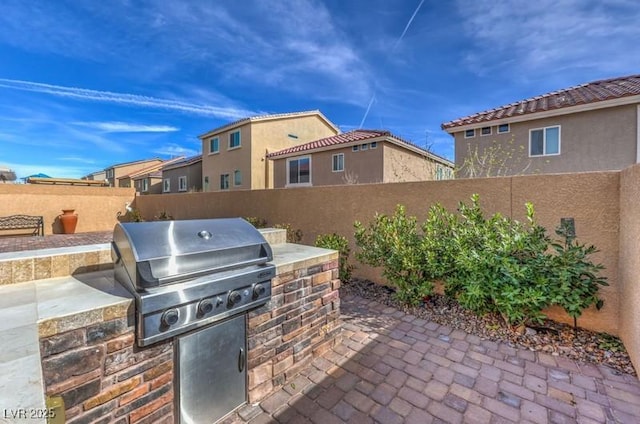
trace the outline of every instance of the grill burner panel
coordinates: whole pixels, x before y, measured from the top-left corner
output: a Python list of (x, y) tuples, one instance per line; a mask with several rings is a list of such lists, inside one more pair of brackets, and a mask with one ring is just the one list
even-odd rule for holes
[(231, 219), (167, 221), (116, 224), (112, 246), (115, 278), (134, 295), (136, 302), (136, 338), (139, 346), (145, 346), (202, 327), (263, 304), (271, 298), (271, 280), (275, 275), (275, 266), (266, 262), (272, 260), (272, 250), (262, 235), (250, 224), (239, 218)]

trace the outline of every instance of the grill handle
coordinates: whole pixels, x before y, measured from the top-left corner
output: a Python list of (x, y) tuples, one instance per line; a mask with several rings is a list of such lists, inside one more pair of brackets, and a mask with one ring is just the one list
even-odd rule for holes
[(238, 363), (238, 367), (240, 372), (242, 372), (244, 370), (245, 358), (245, 353), (243, 348), (240, 348), (239, 350)]

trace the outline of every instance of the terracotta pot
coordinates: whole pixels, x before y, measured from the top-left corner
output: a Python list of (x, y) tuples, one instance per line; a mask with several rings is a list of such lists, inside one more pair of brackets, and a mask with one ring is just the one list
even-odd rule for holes
[(74, 209), (67, 209), (63, 210), (63, 214), (58, 217), (62, 225), (64, 234), (74, 234), (77, 225), (78, 215), (74, 213)]

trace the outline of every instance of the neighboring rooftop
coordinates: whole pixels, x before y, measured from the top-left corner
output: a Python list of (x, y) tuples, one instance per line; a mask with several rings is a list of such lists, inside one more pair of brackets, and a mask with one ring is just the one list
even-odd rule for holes
[(272, 114), (268, 114), (244, 118), (237, 120), (214, 129), (198, 136), (200, 139), (225, 131), (227, 131), (234, 128), (248, 123), (273, 120), (293, 118), (298, 117), (318, 115), (323, 120), (337, 132), (340, 132), (339, 128), (334, 124), (324, 115), (318, 110), (310, 110), (308, 111), (303, 111), (286, 113)]
[(191, 165), (203, 160), (202, 159), (202, 155), (200, 154), (181, 159), (181, 160), (170, 163), (165, 163), (161, 170), (163, 171), (182, 167)]
[(441, 127), (451, 133), (453, 129), (464, 126), (500, 120), (513, 120), (521, 116), (543, 112), (560, 110), (583, 105), (592, 105), (603, 101), (602, 107), (618, 105), (610, 101), (617, 101), (621, 104), (640, 102), (640, 75), (629, 76), (600, 80), (552, 92), (513, 103), (443, 123)]
[(266, 156), (270, 159), (289, 156), (305, 152), (312, 152), (326, 150), (343, 147), (347, 145), (358, 144), (365, 141), (370, 142), (387, 141), (433, 159), (451, 166), (454, 166), (451, 162), (412, 143), (392, 134), (390, 131), (382, 130), (359, 129), (329, 137), (270, 153)]
[(160, 171), (164, 166), (180, 161), (184, 160), (186, 158), (183, 156), (158, 163), (153, 164), (151, 165), (132, 172), (124, 176), (118, 177), (119, 180), (128, 178), (132, 179), (136, 179), (138, 177), (146, 176)]
[(125, 166), (133, 165), (135, 164), (161, 160), (158, 156), (154, 158), (146, 159), (133, 161), (120, 163), (111, 165), (105, 168), (106, 169), (115, 168)]

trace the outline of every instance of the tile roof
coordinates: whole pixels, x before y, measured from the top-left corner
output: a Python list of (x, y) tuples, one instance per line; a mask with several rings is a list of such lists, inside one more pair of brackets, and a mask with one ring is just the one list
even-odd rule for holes
[(513, 103), (450, 121), (442, 124), (442, 129), (446, 130), (467, 125), (480, 124), (487, 122), (541, 112), (559, 110), (570, 107), (640, 95), (640, 75), (629, 76), (600, 80), (552, 92)]
[(160, 170), (164, 166), (183, 160), (184, 156), (180, 157), (158, 163), (139, 169), (128, 174), (117, 178), (120, 179), (118, 180), (127, 178), (134, 179), (138, 177), (145, 176), (153, 173)]
[(155, 157), (155, 158), (139, 160), (114, 164), (105, 168), (105, 170), (107, 169), (114, 168), (131, 165), (135, 164), (148, 162), (161, 160), (159, 157)]
[(211, 135), (248, 123), (253, 122), (297, 117), (311, 115), (318, 115), (338, 132), (340, 129), (327, 118), (317, 109), (313, 110), (286, 113), (272, 114), (267, 114), (243, 118), (229, 123), (200, 135), (197, 137), (201, 138)]
[(267, 157), (271, 159), (283, 156), (317, 150), (325, 150), (334, 148), (338, 148), (346, 144), (367, 141), (388, 141), (441, 162), (452, 165), (449, 161), (418, 146), (395, 135), (388, 131), (384, 130), (357, 129), (352, 131), (325, 138), (274, 152), (268, 154)]
[(170, 163), (165, 163), (161, 170), (163, 171), (166, 170), (173, 169), (185, 166), (189, 166), (190, 165), (198, 162), (202, 160), (202, 156), (203, 155), (200, 154), (185, 158), (184, 158), (178, 161)]

